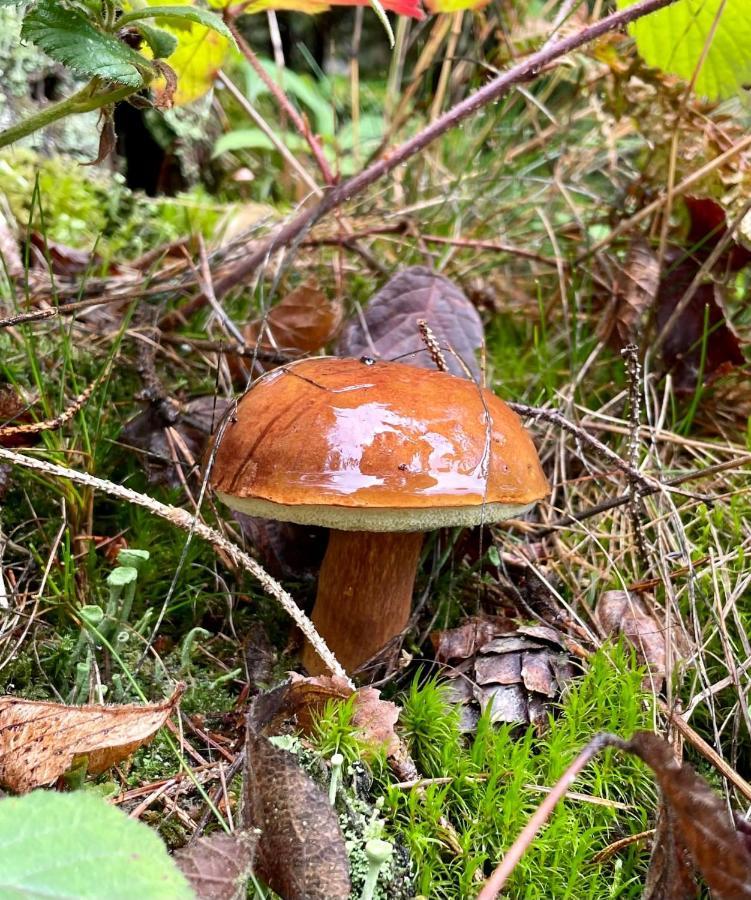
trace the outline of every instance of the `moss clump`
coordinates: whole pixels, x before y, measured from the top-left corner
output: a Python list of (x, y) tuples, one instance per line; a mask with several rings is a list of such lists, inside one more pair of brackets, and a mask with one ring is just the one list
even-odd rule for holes
[[(541, 737), (531, 728), (520, 736), (511, 727), (494, 727), (484, 716), (473, 739), (466, 740), (459, 731), (459, 712), (447, 702), (439, 683), (415, 684), (406, 698), (402, 718), (418, 768), (429, 778), (447, 778), (451, 781), (407, 790), (389, 788), (390, 813), (416, 864), (418, 893), (434, 898), (472, 897), (535, 811), (544, 795), (538, 788), (552, 787), (591, 736), (605, 730), (626, 735), (650, 725), (650, 703), (641, 690), (642, 672), (621, 648), (610, 648), (594, 654), (588, 673), (567, 691), (558, 714)], [(608, 753), (593, 762), (576, 782), (572, 790), (629, 806), (625, 809), (568, 798), (558, 805), (548, 824), (519, 864), (511, 882), (510, 896), (529, 898), (575, 898), (638, 897), (648, 857), (643, 844), (634, 844), (612, 861), (595, 865), (592, 857), (612, 840), (645, 830), (656, 805), (654, 786), (647, 770), (634, 760)]]

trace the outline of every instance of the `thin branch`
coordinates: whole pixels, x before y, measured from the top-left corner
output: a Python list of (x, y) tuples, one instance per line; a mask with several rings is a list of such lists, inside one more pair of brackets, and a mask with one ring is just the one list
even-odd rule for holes
[(453, 107), (411, 138), (351, 178), (331, 188), (316, 205), (300, 212), (296, 217), (267, 238), (259, 248), (250, 253), (213, 284), (216, 296), (220, 298), (228, 291), (252, 275), (259, 266), (274, 252), (287, 246), (327, 214), (360, 193), (410, 159), (434, 141), (482, 108), (504, 96), (515, 84), (535, 78), (544, 67), (603, 35), (616, 30), (650, 13), (673, 4), (678, 0), (642, 0), (636, 4), (602, 19), (578, 32), (532, 54)]
[(225, 554), (234, 564), (250, 573), (259, 583), (265, 592), (277, 600), (294, 621), (329, 670), (334, 674), (346, 679), (349, 686), (354, 690), (354, 686), (310, 620), (302, 611), (288, 592), (256, 561), (218, 531), (199, 521), (184, 509), (164, 504), (150, 497), (109, 481), (72, 469), (28, 456), (0, 447), (0, 459), (11, 464), (68, 480), (89, 487), (126, 502), (143, 507), (152, 513), (189, 533), (194, 533)]
[(254, 52), (244, 39), (232, 17), (229, 10), (225, 10), (224, 19), (235, 39), (240, 51), (275, 99), (280, 109), (290, 120), (298, 132), (308, 144), (324, 179), (327, 185), (335, 184), (336, 179), (329, 166), (318, 138), (312, 133), (309, 123), (296, 109), (280, 86), (270, 77)]

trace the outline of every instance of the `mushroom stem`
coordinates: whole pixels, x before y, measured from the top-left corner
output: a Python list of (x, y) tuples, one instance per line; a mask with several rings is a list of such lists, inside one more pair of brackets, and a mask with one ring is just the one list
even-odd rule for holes
[[(320, 570), (316, 602), (312, 614), (312, 621), (345, 670), (351, 672), (374, 655), (391, 639), (402, 631), (408, 623), (415, 577), (423, 540), (423, 532), (371, 532), (331, 530), (327, 550)], [(325, 672), (317, 655), (310, 646), (306, 646), (302, 660), (311, 675)]]

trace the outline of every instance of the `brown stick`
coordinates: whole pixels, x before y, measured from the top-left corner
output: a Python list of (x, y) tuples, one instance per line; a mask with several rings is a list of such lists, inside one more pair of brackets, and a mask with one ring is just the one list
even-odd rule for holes
[(351, 178), (331, 188), (315, 206), (303, 211), (272, 235), (256, 250), (240, 261), (213, 285), (218, 298), (249, 277), (273, 253), (291, 243), (325, 215), (349, 200), (414, 156), (431, 143), (483, 107), (501, 98), (516, 84), (534, 78), (545, 66), (603, 35), (616, 30), (650, 13), (673, 4), (677, 0), (642, 0), (632, 6), (604, 18), (585, 28), (530, 55), (457, 104), (417, 134)]
[[(421, 532), (397, 533), (348, 532), (331, 530), (328, 548), (320, 570), (316, 603), (311, 616), (313, 623), (345, 670), (350, 673), (375, 654), (406, 627), (410, 616), (413, 588), (423, 537)], [(303, 664), (312, 675), (327, 672), (313, 648), (307, 644), (303, 654)]]

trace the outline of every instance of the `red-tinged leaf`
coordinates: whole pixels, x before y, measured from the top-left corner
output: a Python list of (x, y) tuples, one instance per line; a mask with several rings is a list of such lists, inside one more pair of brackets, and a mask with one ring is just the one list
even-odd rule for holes
[[(679, 393), (693, 393), (701, 375), (704, 383), (711, 383), (714, 379), (745, 362), (738, 338), (728, 322), (724, 310), (723, 290), (721, 284), (712, 281), (700, 285), (674, 325), (670, 327), (662, 345), (662, 357), (667, 368), (671, 371), (675, 390)], [(672, 247), (667, 250), (665, 261), (667, 270), (660, 287), (657, 299), (656, 326), (658, 333), (662, 332), (699, 270), (700, 263), (677, 248)], [(702, 350), (706, 334), (706, 348)]]
[(23, 400), (15, 388), (9, 384), (0, 384), (0, 446), (7, 448), (15, 448), (32, 446), (39, 438), (38, 434), (18, 432), (4, 434), (4, 428), (10, 426), (29, 425), (34, 421), (28, 410), (28, 405)]
[(345, 329), (337, 347), (339, 355), (357, 357), (365, 356), (399, 361), (423, 368), (435, 368), (435, 364), (421, 340), (418, 321), (425, 320), (443, 349), (450, 372), (465, 377), (468, 370), (477, 381), (481, 376), (477, 355), (484, 342), (484, 332), (482, 322), (477, 311), (459, 287), (448, 279), (424, 267), (416, 266), (401, 271), (370, 299), (363, 316), (352, 319)]
[[(320, 0), (255, 0), (244, 8), (244, 12), (250, 14), (258, 13), (268, 9), (298, 12), (313, 15), (327, 11), (332, 6), (370, 6), (368, 0), (331, 0), (327, 2)], [(425, 15), (418, 0), (382, 0), (382, 5), (386, 11), (420, 20), (424, 19)]]
[[(690, 224), (687, 240), (688, 246), (692, 254), (701, 258), (707, 257), (727, 233), (727, 218), (724, 208), (716, 201), (709, 198), (685, 197), (684, 200), (689, 212)], [(732, 271), (737, 271), (751, 263), (751, 250), (732, 239), (718, 262), (717, 269), (728, 268)]]
[(653, 306), (660, 282), (660, 268), (657, 256), (648, 242), (643, 239), (637, 239), (631, 245), (615, 286), (612, 309), (612, 314), (602, 330), (604, 337), (610, 337), (614, 329), (618, 347), (634, 342), (640, 343), (643, 324), (646, 315)]
[(657, 886), (648, 896), (654, 900), (680, 900), (695, 896), (684, 859), (688, 852), (710, 890), (714, 900), (748, 900), (751, 896), (751, 858), (744, 837), (739, 835), (722, 799), (688, 764), (681, 765), (676, 759), (672, 747), (653, 733), (639, 732), (624, 747), (643, 760), (653, 771), (661, 791), (667, 819), (657, 836), (660, 842), (654, 846), (652, 867), (660, 867), (663, 873), (647, 880)]

